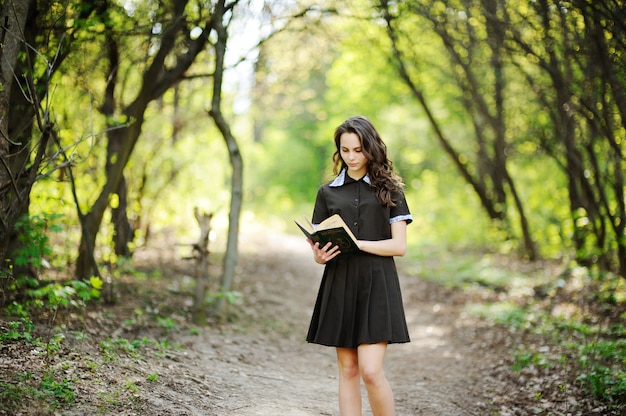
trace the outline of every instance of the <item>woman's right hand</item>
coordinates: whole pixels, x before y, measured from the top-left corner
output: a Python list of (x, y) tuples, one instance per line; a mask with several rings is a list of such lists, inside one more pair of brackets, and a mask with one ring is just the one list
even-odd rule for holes
[(315, 262), (319, 264), (325, 264), (329, 261), (333, 259), (340, 254), (339, 247), (336, 245), (333, 246), (331, 242), (328, 243), (322, 247), (320, 247), (319, 242), (312, 243), (314, 242), (308, 238), (307, 242), (308, 241), (311, 246), (313, 253)]

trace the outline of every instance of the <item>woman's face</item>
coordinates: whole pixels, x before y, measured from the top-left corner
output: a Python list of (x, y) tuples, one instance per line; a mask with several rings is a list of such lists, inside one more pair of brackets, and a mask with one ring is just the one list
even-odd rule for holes
[(350, 177), (354, 179), (361, 179), (367, 172), (367, 167), (368, 161), (365, 155), (362, 151), (362, 146), (360, 138), (355, 133), (347, 132), (340, 135), (340, 156), (347, 166), (348, 170), (347, 172)]

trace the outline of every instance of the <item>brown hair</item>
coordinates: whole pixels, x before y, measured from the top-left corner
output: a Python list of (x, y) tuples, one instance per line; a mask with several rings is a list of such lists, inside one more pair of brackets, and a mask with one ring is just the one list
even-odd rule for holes
[(396, 206), (392, 199), (393, 193), (402, 189), (404, 185), (401, 178), (393, 171), (393, 164), (387, 157), (387, 148), (373, 124), (364, 116), (355, 116), (346, 120), (335, 130), (334, 137), (336, 148), (333, 158), (335, 175), (347, 167), (345, 161), (341, 158), (340, 151), (341, 146), (340, 141), (341, 135), (345, 133), (355, 133), (359, 138), (361, 143), (362, 151), (368, 161), (367, 168), (367, 172), (378, 199), (383, 206)]

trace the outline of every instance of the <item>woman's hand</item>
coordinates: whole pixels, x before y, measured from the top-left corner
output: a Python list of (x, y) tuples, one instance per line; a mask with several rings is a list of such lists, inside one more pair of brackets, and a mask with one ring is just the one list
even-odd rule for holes
[(333, 259), (340, 254), (339, 248), (336, 244), (334, 247), (330, 241), (324, 247), (320, 247), (318, 242), (314, 243), (309, 238), (307, 241), (311, 246), (313, 253), (315, 262), (319, 264), (325, 264), (329, 261)]

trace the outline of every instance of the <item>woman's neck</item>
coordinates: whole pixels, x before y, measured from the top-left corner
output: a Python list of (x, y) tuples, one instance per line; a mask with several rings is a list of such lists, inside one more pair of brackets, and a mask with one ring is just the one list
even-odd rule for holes
[(366, 171), (360, 172), (352, 172), (348, 170), (347, 172), (346, 172), (349, 177), (354, 180), (357, 181), (361, 179), (366, 176), (367, 172)]

